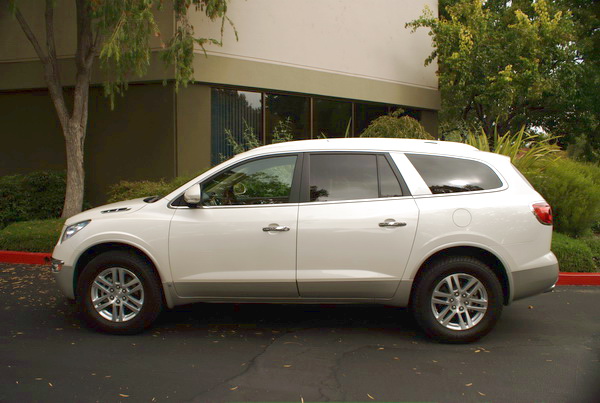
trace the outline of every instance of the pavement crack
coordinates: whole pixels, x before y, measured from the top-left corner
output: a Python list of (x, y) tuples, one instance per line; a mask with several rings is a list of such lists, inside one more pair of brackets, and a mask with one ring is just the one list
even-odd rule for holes
[(230, 385), (234, 383), (233, 381), (244, 376), (251, 370), (255, 368), (257, 362), (276, 342), (284, 337), (291, 332), (282, 333), (279, 337), (272, 337), (270, 342), (261, 350), (249, 360), (247, 361), (244, 369), (240, 372), (230, 377), (225, 379), (217, 384), (201, 392), (194, 397), (191, 401), (206, 401), (203, 396), (207, 395), (219, 388), (224, 386), (229, 389)]

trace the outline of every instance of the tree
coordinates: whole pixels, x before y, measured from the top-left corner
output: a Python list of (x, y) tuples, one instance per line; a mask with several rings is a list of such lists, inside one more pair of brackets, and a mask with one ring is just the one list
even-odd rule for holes
[(577, 34), (572, 14), (551, 0), (512, 0), (444, 0), (439, 3), (441, 8), (439, 18), (434, 17), (431, 11), (426, 9), (420, 18), (407, 24), (413, 31), (421, 27), (428, 27), (436, 50), (425, 60), (427, 65), (437, 58), (439, 65), (438, 75), (442, 94), (442, 108), (440, 116), (443, 123), (442, 132), (467, 124), (481, 127), (491, 140), (494, 132), (502, 133), (516, 131), (524, 125), (528, 128), (536, 126), (549, 129), (551, 120), (564, 120), (578, 111), (572, 101), (576, 98), (576, 79), (581, 73), (581, 56), (576, 43)]
[(401, 108), (389, 114), (381, 116), (373, 120), (367, 128), (361, 133), (360, 137), (374, 137), (397, 138), (408, 138), (419, 139), (434, 140), (434, 137), (426, 131), (419, 121), (407, 115), (403, 115), (404, 112)]
[[(35, 35), (20, 9), (18, 0), (1, 0), (7, 1), (19, 24), (43, 65), (45, 80), (62, 129), (66, 145), (67, 173), (65, 198), (62, 217), (69, 217), (81, 211), (84, 192), (84, 146), (88, 121), (88, 104), (92, 67), (99, 60), (106, 73), (105, 92), (114, 101), (114, 94), (122, 94), (127, 87), (128, 78), (133, 74), (140, 76), (145, 73), (150, 62), (151, 51), (149, 41), (152, 35), (159, 37), (160, 33), (152, 11), (163, 6), (163, 0), (74, 0), (76, 11), (76, 33), (77, 43), (75, 55), (76, 73), (72, 107), (65, 100), (65, 94), (57, 59), (54, 29), (55, 25), (54, 10), (58, 6), (56, 0), (45, 0), (45, 43), (41, 42)], [(221, 40), (194, 37), (194, 28), (188, 20), (188, 10), (193, 9), (200, 10), (212, 21), (221, 19), (221, 35), (226, 21), (233, 26), (227, 15), (227, 0), (172, 0), (176, 24), (176, 29), (173, 36), (164, 43), (164, 50), (161, 55), (164, 62), (174, 67), (176, 83), (186, 85), (193, 77), (194, 46), (198, 44), (202, 48), (209, 43), (220, 45)]]

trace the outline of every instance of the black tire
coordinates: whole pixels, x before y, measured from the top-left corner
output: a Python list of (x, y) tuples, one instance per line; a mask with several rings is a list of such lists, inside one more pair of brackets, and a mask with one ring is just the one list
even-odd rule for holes
[[(77, 301), (83, 318), (90, 327), (99, 331), (114, 334), (133, 334), (141, 332), (152, 324), (162, 310), (163, 302), (161, 284), (154, 271), (144, 259), (132, 253), (125, 251), (110, 251), (102, 254), (94, 258), (86, 265), (78, 279), (77, 288)], [(127, 292), (120, 287), (119, 278), (115, 282), (116, 286), (111, 288), (103, 284), (108, 289), (124, 294), (115, 294), (117, 299), (110, 292), (110, 301), (120, 301), (115, 316), (118, 320), (118, 312), (123, 312), (123, 321), (117, 321), (101, 316), (114, 314), (113, 303), (105, 310), (98, 312), (92, 300), (93, 295), (104, 294), (104, 299), (101, 303), (109, 303), (109, 297), (106, 291), (100, 290), (94, 283), (98, 276), (104, 273), (112, 272), (112, 268), (124, 269), (116, 273), (124, 273), (125, 283), (135, 283), (136, 287), (129, 287)], [(124, 305), (139, 307), (139, 301), (143, 301), (138, 313)], [(139, 289), (133, 293), (127, 293), (135, 288)], [(110, 282), (113, 277), (107, 274), (108, 278)], [(128, 301), (125, 303), (121, 302), (121, 298)], [(133, 317), (126, 320), (128, 314)], [(137, 284), (141, 285), (141, 289), (137, 288)]]
[[(417, 322), (427, 335), (437, 341), (448, 343), (466, 343), (475, 341), (486, 335), (494, 326), (501, 314), (503, 306), (503, 294), (501, 285), (496, 275), (487, 265), (472, 257), (463, 256), (445, 258), (435, 261), (425, 268), (422, 274), (415, 283), (411, 299), (411, 309)], [(483, 287), (487, 297), (487, 309), (480, 317), (475, 309), (481, 306), (477, 302), (477, 296), (472, 297), (466, 292), (457, 297), (443, 280), (454, 274), (459, 275), (453, 279), (460, 278), (464, 287), (471, 278), (478, 280)], [(439, 297), (446, 303), (438, 304), (433, 302), (433, 292), (439, 284), (438, 292), (448, 293), (453, 298)], [(434, 313), (434, 309), (441, 319), (452, 317), (452, 319), (446, 326), (439, 322)], [(474, 325), (468, 329), (465, 323), (467, 314), (473, 321)], [(464, 329), (448, 328), (464, 325)], [(447, 306), (449, 313), (442, 315)], [(468, 298), (461, 298), (466, 294)]]

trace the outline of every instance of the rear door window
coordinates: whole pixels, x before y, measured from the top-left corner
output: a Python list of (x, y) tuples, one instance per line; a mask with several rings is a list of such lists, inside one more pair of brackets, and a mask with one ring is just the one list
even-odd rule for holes
[(369, 199), (384, 197), (393, 197), (402, 196), (402, 191), (398, 180), (385, 156), (374, 154), (311, 154), (310, 159), (309, 186), (309, 201), (331, 201)]
[(495, 172), (487, 165), (481, 162), (473, 160), (442, 156), (415, 154), (405, 154), (419, 173), (433, 194), (439, 194), (461, 192), (477, 191), (495, 189), (502, 187), (503, 183)]

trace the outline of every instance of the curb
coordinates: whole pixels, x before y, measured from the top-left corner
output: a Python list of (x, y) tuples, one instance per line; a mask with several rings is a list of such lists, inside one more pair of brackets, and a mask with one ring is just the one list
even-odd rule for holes
[(600, 286), (600, 273), (578, 273), (564, 272), (560, 272), (559, 279), (556, 285), (558, 286), (563, 285), (591, 285)]
[(10, 251), (0, 251), (0, 263), (6, 263), (29, 264), (38, 264), (42, 265), (50, 263), (51, 255), (52, 254), (46, 253), (20, 252)]
[[(34, 264), (43, 265), (50, 264), (51, 254), (47, 253), (20, 252), (10, 251), (0, 251), (0, 263)], [(582, 273), (560, 272), (557, 286), (568, 285), (581, 285), (600, 286), (600, 273)]]

